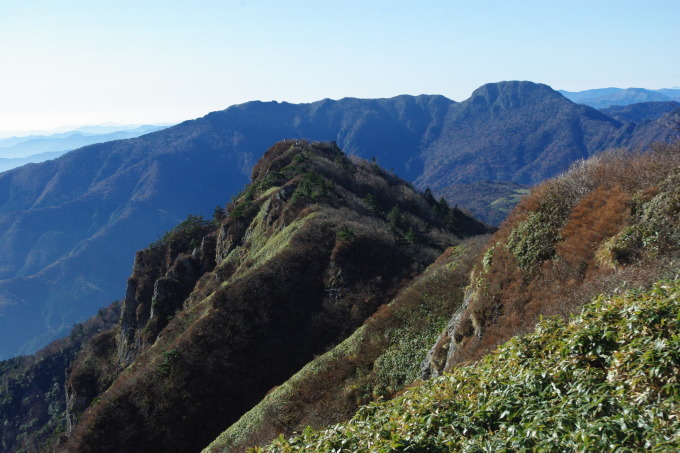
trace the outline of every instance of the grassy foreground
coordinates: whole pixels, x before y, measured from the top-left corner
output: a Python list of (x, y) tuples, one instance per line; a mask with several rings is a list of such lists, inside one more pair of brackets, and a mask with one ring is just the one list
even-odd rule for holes
[(680, 294), (680, 280), (658, 282), (650, 291), (598, 298), (584, 308), (583, 313), (565, 322), (557, 319), (543, 320), (532, 334), (514, 338), (478, 363), (455, 368), (452, 373), (420, 384), (393, 400), (364, 406), (351, 421), (320, 431), (307, 430), (292, 439), (279, 438), (270, 446), (253, 450), (257, 452), (321, 451), (402, 452), (560, 451), (565, 452), (596, 451), (680, 451)]

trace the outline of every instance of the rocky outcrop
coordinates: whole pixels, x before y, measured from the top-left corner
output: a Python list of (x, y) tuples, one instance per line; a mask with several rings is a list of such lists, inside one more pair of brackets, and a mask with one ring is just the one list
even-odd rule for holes
[(119, 451), (123, 446), (141, 451), (192, 451), (206, 444), (253, 406), (274, 386), (284, 381), (314, 357), (346, 338), (405, 284), (462, 235), (485, 231), (485, 226), (423, 195), (374, 163), (350, 160), (334, 145), (289, 140), (275, 144), (253, 169), (253, 181), (227, 208), (229, 215), (219, 225), (188, 221), (137, 255), (117, 334), (116, 361), (125, 369), (99, 397), (101, 402), (88, 408), (74, 429), (68, 448), (76, 451)]
[(469, 304), (471, 293), (469, 289), (463, 302), (453, 315), (436, 342), (428, 352), (421, 366), (421, 379), (427, 379), (441, 376), (444, 370), (450, 369), (451, 364), (450, 360), (454, 355), (458, 343), (461, 339), (460, 334), (456, 337), (456, 330), (459, 328), (462, 317)]
[(122, 305), (117, 349), (119, 365), (124, 368), (132, 362), (141, 348), (141, 340), (140, 331), (148, 320), (150, 314), (151, 302), (154, 290), (153, 286), (162, 270), (151, 265), (151, 262), (157, 262), (149, 251), (144, 250), (136, 253), (132, 276), (128, 279), (126, 295)]
[[(123, 302), (117, 346), (117, 354), (119, 365), (123, 368), (131, 364), (142, 349), (152, 343), (176, 312), (184, 308), (183, 304), (201, 275), (214, 269), (217, 243), (215, 234), (210, 234), (198, 239), (199, 234), (205, 234), (208, 230), (208, 225), (202, 225), (205, 227), (185, 237), (176, 237), (165, 243), (160, 243), (137, 253), (132, 275), (129, 279), (125, 298)], [(179, 251), (198, 240), (202, 241), (200, 247), (196, 247), (189, 253)]]

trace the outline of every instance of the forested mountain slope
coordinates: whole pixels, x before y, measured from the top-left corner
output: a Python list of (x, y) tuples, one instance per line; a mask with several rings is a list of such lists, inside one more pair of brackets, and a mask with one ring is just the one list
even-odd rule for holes
[(120, 317), (120, 303), (115, 303), (108, 307), (101, 308), (96, 316), (81, 324), (75, 326), (67, 337), (57, 340), (33, 355), (18, 357), (0, 362), (0, 452), (30, 452), (49, 451), (48, 445), (55, 443), (53, 437), (67, 431), (66, 414), (67, 403), (65, 390), (68, 373), (74, 359), (86, 343), (92, 341), (94, 337), (116, 325)]
[(607, 108), (600, 109), (600, 111), (613, 118), (621, 122), (633, 122), (637, 123), (656, 120), (667, 114), (680, 111), (680, 102), (673, 101), (667, 102), (645, 102), (620, 106), (611, 106)]
[(241, 190), (261, 151), (280, 139), (297, 135), (339, 141), (354, 153), (369, 156), (393, 155), (405, 173), (419, 142), (427, 137), (450, 101), (442, 97), (404, 97), (387, 100), (361, 100), (325, 101), (301, 105), (255, 102), (241, 105), (140, 138), (88, 146), (53, 161), (22, 167), (0, 175), (0, 357), (15, 355), (17, 351), (30, 352), (56, 336), (65, 334), (71, 325), (125, 294), (122, 283), (130, 270), (130, 261), (135, 251), (157, 238), (189, 214), (207, 215)]
[(529, 82), (502, 82), (483, 86), (473, 92), (470, 98), (451, 107), (444, 121), (441, 135), (423, 154), (424, 170), (417, 180), (417, 184), (426, 184), (435, 190), (454, 183), (468, 183), (478, 181), (509, 181), (521, 184), (536, 184), (565, 170), (576, 160), (586, 158), (609, 147), (647, 145), (672, 133), (668, 128), (659, 136), (649, 139), (641, 136), (636, 124), (619, 122), (590, 107), (573, 103), (546, 85)]

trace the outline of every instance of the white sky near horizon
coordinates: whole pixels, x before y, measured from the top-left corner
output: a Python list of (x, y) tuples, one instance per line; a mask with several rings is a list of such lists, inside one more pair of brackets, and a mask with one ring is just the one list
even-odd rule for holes
[(301, 102), (348, 97), (375, 98), (409, 94), (441, 94), (460, 102), (482, 84), (504, 80), (529, 80), (571, 91), (608, 87), (668, 88), (680, 85), (680, 61), (677, 57), (680, 38), (680, 2), (676, 0), (540, 0), (256, 0), (133, 0), (0, 0), (0, 135), (7, 136), (21, 131), (110, 122), (129, 124), (178, 122), (251, 100)]

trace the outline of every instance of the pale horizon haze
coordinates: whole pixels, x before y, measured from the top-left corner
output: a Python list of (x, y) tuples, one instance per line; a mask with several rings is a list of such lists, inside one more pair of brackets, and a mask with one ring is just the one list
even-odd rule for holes
[(348, 97), (377, 98), (408, 94), (440, 94), (461, 102), (482, 84), (504, 80), (529, 80), (570, 91), (610, 87), (672, 88), (680, 85), (680, 60), (676, 57), (680, 33), (680, 2), (676, 1), (486, 0), (471, 1), (303, 0), (150, 1), (0, 0), (0, 130), (4, 136), (20, 131), (53, 129), (62, 126), (106, 123), (141, 124), (180, 122), (251, 100), (301, 102)]

